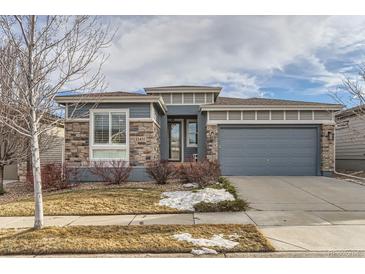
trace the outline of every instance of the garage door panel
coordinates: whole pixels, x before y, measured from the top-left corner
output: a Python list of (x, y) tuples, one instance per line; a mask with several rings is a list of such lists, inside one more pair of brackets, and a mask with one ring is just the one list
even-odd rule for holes
[(263, 175), (316, 175), (317, 171), (317, 140), (318, 142), (317, 129), (314, 127), (310, 128), (253, 128), (243, 127), (227, 128), (221, 127), (219, 134), (220, 143), (219, 156), (223, 175)]

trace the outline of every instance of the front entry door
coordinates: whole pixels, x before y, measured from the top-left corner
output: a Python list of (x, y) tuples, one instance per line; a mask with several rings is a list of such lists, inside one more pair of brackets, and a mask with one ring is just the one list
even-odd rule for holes
[(169, 160), (172, 161), (181, 161), (182, 149), (182, 137), (181, 139), (182, 132), (181, 121), (177, 122), (173, 121), (175, 122), (168, 122), (169, 138)]

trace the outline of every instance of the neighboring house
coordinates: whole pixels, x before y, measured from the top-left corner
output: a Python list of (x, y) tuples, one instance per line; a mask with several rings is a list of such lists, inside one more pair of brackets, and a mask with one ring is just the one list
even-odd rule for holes
[(222, 175), (331, 175), (334, 169), (334, 112), (341, 109), (341, 105), (258, 98), (243, 99), (220, 97), (221, 87), (191, 86), (169, 86), (163, 87), (145, 88), (145, 94), (118, 92), (84, 95), (66, 95), (55, 97), (58, 103), (65, 106), (66, 113), (65, 122), (65, 163), (69, 166), (78, 166), (82, 174), (79, 180), (88, 181), (95, 180), (89, 169), (94, 161), (116, 159), (128, 161), (133, 168), (130, 180), (146, 180), (145, 166), (148, 161), (164, 159), (176, 162), (186, 162), (195, 158), (220, 161)]
[(336, 115), (336, 169), (341, 170), (357, 171), (358, 170), (365, 171), (365, 105), (361, 105), (341, 112)]
[[(52, 143), (47, 149), (43, 150), (41, 147), (40, 157), (41, 165), (45, 165), (51, 163), (62, 164), (63, 160), (64, 144), (64, 127), (62, 123), (50, 131), (52, 138)], [(12, 180), (17, 180), (24, 182), (26, 179), (27, 170), (30, 168), (30, 159), (28, 161), (8, 166), (5, 169), (8, 173), (5, 172), (5, 179)]]

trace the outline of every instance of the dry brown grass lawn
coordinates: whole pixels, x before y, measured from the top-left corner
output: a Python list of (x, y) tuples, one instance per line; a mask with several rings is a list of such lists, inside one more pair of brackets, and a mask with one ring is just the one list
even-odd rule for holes
[[(44, 211), (45, 215), (97, 215), (120, 214), (134, 214), (138, 213), (142, 214), (155, 213), (173, 213), (179, 211), (175, 209), (158, 205), (162, 191), (163, 190), (151, 189), (119, 188), (107, 188), (103, 189), (93, 189), (71, 190), (61, 193), (44, 195)], [(0, 216), (29, 216), (34, 215), (34, 202), (32, 198), (0, 204)]]
[(150, 226), (86, 226), (64, 227), (48, 227), (41, 230), (23, 229), (8, 229), (0, 230), (0, 255), (31, 254), (37, 254), (104, 253), (167, 253), (188, 252), (197, 247), (190, 243), (174, 239), (173, 235), (179, 233), (189, 233), (195, 238), (210, 238), (214, 235), (222, 234), (226, 237), (237, 233), (238, 237), (235, 241), (240, 243), (232, 249), (228, 250), (216, 247), (212, 247), (219, 252), (260, 252), (275, 251), (271, 245), (257, 229), (254, 225), (152, 225)]

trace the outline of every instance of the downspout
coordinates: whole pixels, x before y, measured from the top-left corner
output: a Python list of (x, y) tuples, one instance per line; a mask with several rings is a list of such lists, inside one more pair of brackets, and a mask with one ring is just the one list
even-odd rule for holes
[(336, 130), (335, 128), (334, 135), (334, 148), (333, 152), (334, 162), (334, 174), (339, 175), (346, 177), (348, 177), (352, 179), (356, 179), (361, 181), (364, 182), (365, 182), (365, 178), (355, 176), (339, 172), (336, 171)]

